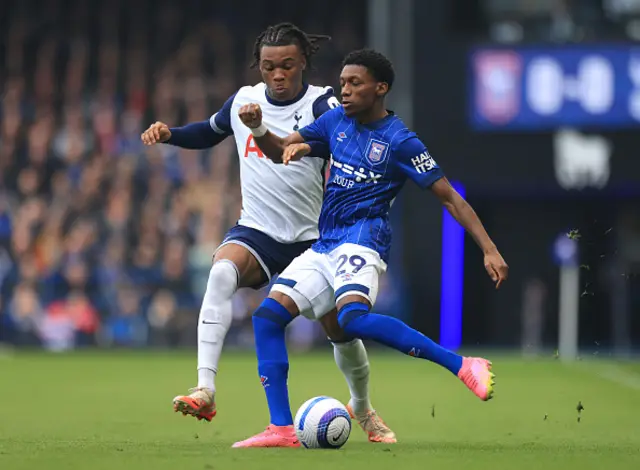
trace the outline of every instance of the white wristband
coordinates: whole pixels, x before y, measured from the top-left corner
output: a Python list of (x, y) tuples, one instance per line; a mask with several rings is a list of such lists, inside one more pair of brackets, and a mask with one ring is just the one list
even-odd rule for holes
[(263, 123), (257, 128), (251, 128), (251, 132), (254, 137), (260, 137), (264, 136), (268, 132), (268, 128), (266, 127), (264, 123)]

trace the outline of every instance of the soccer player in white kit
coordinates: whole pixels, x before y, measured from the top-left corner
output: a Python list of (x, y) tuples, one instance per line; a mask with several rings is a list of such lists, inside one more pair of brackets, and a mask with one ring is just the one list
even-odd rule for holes
[[(192, 149), (208, 148), (233, 135), (239, 152), (242, 199), (242, 211), (239, 221), (228, 233), (215, 253), (198, 321), (198, 384), (189, 394), (174, 397), (174, 410), (209, 421), (216, 415), (215, 380), (223, 342), (232, 320), (231, 298), (240, 287), (261, 288), (315, 242), (319, 235), (317, 224), (323, 199), (324, 177), (329, 155), (327, 145), (315, 145), (313, 154), (323, 158), (307, 158), (299, 165), (289, 166), (275, 165), (259, 150), (250, 131), (239, 119), (238, 110), (247, 103), (260, 103), (265, 121), (275, 133), (285, 136), (311, 123), (326, 111), (339, 105), (331, 87), (317, 87), (304, 82), (303, 73), (318, 48), (317, 41), (330, 39), (326, 36), (308, 35), (289, 22), (268, 27), (257, 39), (254, 50), (255, 66), (259, 67), (264, 82), (243, 87), (226, 101), (220, 110), (208, 120), (173, 129), (160, 122), (154, 123), (140, 136), (145, 144), (164, 143)], [(336, 310), (319, 320), (334, 345), (335, 360), (347, 380), (351, 394), (351, 402), (357, 409), (360, 423), (372, 442), (396, 443), (395, 435), (380, 418), (372, 407), (368, 395), (369, 365), (366, 351), (361, 340), (347, 338), (337, 322)], [(271, 423), (291, 421), (288, 395), (281, 409), (282, 416), (272, 416)], [(296, 439), (271, 443), (277, 447), (299, 447)]]

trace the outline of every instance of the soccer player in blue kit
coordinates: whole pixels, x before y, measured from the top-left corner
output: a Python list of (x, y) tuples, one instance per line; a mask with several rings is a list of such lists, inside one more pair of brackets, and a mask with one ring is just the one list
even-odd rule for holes
[[(271, 416), (281, 416), (281, 409), (288, 406), (287, 374), (288, 362), (284, 341), (284, 328), (298, 314), (317, 319), (336, 305), (340, 325), (350, 337), (373, 340), (411, 356), (435, 362), (453, 373), (483, 402), (492, 397), (494, 383), (491, 362), (482, 358), (461, 356), (440, 346), (424, 335), (395, 318), (370, 312), (377, 295), (379, 276), (386, 271), (391, 243), (391, 231), (388, 214), (394, 199), (408, 179), (433, 192), (447, 209), (472, 236), (483, 252), (485, 268), (498, 289), (508, 277), (508, 267), (471, 206), (456, 192), (419, 138), (405, 126), (400, 119), (385, 107), (385, 97), (392, 87), (395, 74), (391, 63), (384, 55), (372, 50), (359, 50), (346, 55), (340, 77), (342, 105), (327, 112), (311, 124), (284, 138), (272, 134), (263, 123), (260, 106), (253, 103), (242, 106), (239, 111), (240, 119), (251, 131), (258, 146), (274, 162), (294, 165), (312, 150), (309, 143), (325, 143), (331, 151), (331, 171), (319, 220), (320, 238), (308, 250), (295, 259), (281, 274), (266, 300), (254, 313), (253, 320), (259, 376), (270, 385), (265, 390)], [(260, 447), (265, 432), (235, 444), (234, 447)], [(289, 203), (283, 194), (283, 205)], [(289, 432), (294, 432), (291, 419)]]

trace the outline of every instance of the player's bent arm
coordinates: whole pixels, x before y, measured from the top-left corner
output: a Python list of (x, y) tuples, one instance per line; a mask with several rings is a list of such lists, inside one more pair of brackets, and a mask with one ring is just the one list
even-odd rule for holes
[(170, 128), (171, 136), (165, 143), (187, 149), (204, 149), (212, 147), (223, 141), (228, 135), (225, 133), (218, 133), (211, 127), (209, 119), (205, 121), (197, 122), (188, 124), (182, 127), (178, 127)]
[(451, 185), (446, 177), (442, 177), (432, 184), (430, 188), (449, 212), (469, 233), (485, 254), (492, 253), (497, 251), (496, 245), (492, 241), (479, 218), (474, 210), (470, 205)]
[(283, 138), (279, 137), (268, 130), (262, 135), (260, 135), (260, 128), (253, 130), (252, 131), (256, 143), (262, 152), (271, 160), (275, 163), (283, 163), (282, 155), (286, 147), (292, 144), (303, 143), (305, 142), (299, 132), (295, 132)]
[(262, 152), (271, 160), (276, 163), (283, 163), (283, 153), (285, 149), (296, 144), (302, 144), (306, 142), (316, 142), (319, 144), (304, 145), (305, 154), (312, 150), (308, 147), (318, 147), (320, 143), (324, 143), (323, 149), (328, 153), (329, 145), (329, 140), (326, 135), (326, 123), (330, 116), (334, 110), (325, 113), (310, 124), (301, 129), (283, 138), (278, 136), (271, 132), (262, 121), (262, 112), (260, 106), (252, 103), (241, 107), (238, 113), (241, 120), (250, 129), (256, 143)]

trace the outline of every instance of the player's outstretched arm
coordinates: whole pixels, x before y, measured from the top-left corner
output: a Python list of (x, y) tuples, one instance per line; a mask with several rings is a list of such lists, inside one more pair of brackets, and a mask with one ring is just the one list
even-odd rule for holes
[[(268, 130), (262, 121), (262, 113), (259, 104), (248, 104), (242, 106), (238, 112), (240, 119), (245, 125), (251, 129), (255, 142), (264, 154), (275, 163), (283, 163), (283, 154), (286, 147), (292, 144), (303, 144), (304, 140), (300, 133), (295, 132), (284, 138), (279, 137)], [(311, 147), (305, 144), (309, 149), (310, 152)]]
[(141, 138), (145, 145), (152, 145), (158, 143), (164, 143), (188, 149), (203, 149), (213, 147), (233, 134), (233, 130), (231, 124), (231, 110), (236, 94), (234, 94), (226, 100), (221, 109), (207, 120), (188, 124), (182, 127), (170, 128), (167, 124), (158, 121), (150, 126), (146, 131), (142, 133)]
[(212, 147), (221, 142), (228, 135), (216, 132), (211, 126), (209, 120), (191, 123), (181, 127), (171, 128), (166, 124), (159, 121), (154, 123), (146, 130), (142, 133), (141, 138), (145, 145), (152, 145), (158, 143), (165, 143), (187, 149), (203, 149)]
[(482, 223), (474, 210), (470, 205), (451, 185), (444, 176), (431, 185), (431, 189), (454, 218), (469, 232), (483, 252), (484, 257), (485, 268), (498, 289), (508, 276), (508, 267), (498, 250), (486, 231)]

